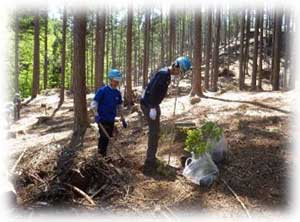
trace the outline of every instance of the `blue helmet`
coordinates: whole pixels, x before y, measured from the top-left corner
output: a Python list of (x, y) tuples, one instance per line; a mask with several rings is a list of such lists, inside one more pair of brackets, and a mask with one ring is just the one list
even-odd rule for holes
[(175, 61), (175, 65), (180, 67), (181, 71), (184, 72), (185, 72), (191, 69), (191, 64), (190, 59), (186, 56), (180, 56), (182, 57), (178, 57)]
[(115, 80), (120, 82), (122, 79), (122, 75), (120, 71), (116, 69), (113, 69), (109, 71), (108, 74), (108, 78), (111, 79)]

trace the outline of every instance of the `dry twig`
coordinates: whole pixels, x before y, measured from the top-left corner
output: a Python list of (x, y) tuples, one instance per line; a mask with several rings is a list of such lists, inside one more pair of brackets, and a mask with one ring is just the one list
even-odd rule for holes
[(75, 191), (83, 197), (91, 204), (94, 206), (96, 205), (92, 198), (83, 191), (80, 189), (79, 188), (67, 183), (64, 183), (65, 185), (69, 187), (73, 190)]
[(229, 186), (225, 180), (221, 179), (222, 181), (231, 192), (235, 197), (239, 203), (240, 203), (242, 207), (245, 211), (247, 215), (250, 219), (252, 218), (246, 206), (245, 205), (233, 189)]

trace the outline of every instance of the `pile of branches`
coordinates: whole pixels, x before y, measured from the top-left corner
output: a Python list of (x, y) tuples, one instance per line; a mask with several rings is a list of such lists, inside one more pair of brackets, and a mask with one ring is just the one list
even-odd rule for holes
[[(126, 193), (125, 186), (129, 179), (129, 174), (126, 167), (120, 167), (120, 160), (108, 160), (103, 158), (94, 152), (95, 150), (88, 151), (72, 157), (73, 159), (68, 170), (61, 168), (58, 163), (59, 157), (63, 149), (59, 148), (51, 153), (46, 153), (48, 149), (39, 150), (40, 153), (45, 152), (44, 154), (36, 155), (36, 152), (31, 152), (24, 156), (13, 176), (13, 183), (17, 193), (19, 205), (28, 208), (48, 208), (60, 206), (71, 207), (77, 207), (81, 206), (88, 208), (103, 207), (104, 203), (108, 205)], [(32, 164), (32, 160), (42, 155), (48, 158), (39, 158), (38, 163)], [(63, 176), (60, 176), (60, 172), (65, 171)]]

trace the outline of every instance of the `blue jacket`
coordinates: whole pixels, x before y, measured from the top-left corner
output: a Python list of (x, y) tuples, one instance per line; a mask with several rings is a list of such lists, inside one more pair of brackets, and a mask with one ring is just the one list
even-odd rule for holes
[(109, 122), (114, 123), (117, 112), (117, 106), (121, 104), (122, 102), (122, 97), (120, 92), (118, 89), (114, 89), (109, 86), (106, 85), (98, 89), (93, 100), (97, 102), (98, 103), (98, 107), (97, 108), (98, 112), (95, 118), (96, 123), (101, 122)]
[(141, 99), (141, 103), (142, 103), (150, 108), (157, 107), (162, 101), (166, 95), (171, 78), (170, 74), (170, 70), (166, 67), (161, 69), (160, 69), (151, 79), (145, 90), (144, 94)]

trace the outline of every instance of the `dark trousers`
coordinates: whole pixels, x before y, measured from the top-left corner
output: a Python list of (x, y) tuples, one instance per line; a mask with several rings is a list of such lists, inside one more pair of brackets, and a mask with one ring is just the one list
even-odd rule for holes
[(159, 139), (160, 127), (160, 119), (161, 111), (159, 106), (156, 107), (157, 115), (155, 120), (152, 120), (149, 116), (150, 108), (141, 103), (141, 108), (143, 112), (145, 118), (147, 122), (149, 127), (148, 136), (148, 146), (146, 160), (145, 162), (147, 163), (151, 163), (155, 162), (158, 144)]
[[(99, 124), (98, 125), (100, 136), (98, 142), (98, 154), (99, 152), (102, 156), (106, 156), (107, 154), (107, 149), (109, 141), (109, 140), (101, 128)], [(114, 124), (115, 123), (108, 122), (103, 122), (101, 123), (103, 127), (106, 131), (111, 138), (113, 134)]]

